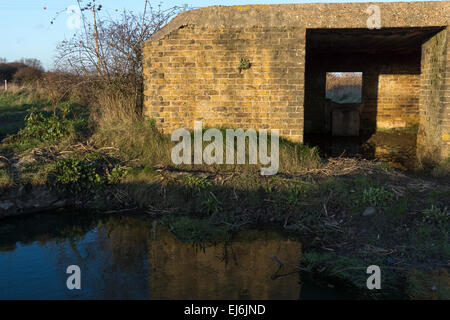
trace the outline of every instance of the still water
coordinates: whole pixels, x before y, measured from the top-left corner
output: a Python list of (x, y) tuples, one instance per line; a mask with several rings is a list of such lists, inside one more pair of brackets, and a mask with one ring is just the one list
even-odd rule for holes
[[(272, 231), (246, 231), (236, 235), (231, 242), (212, 245), (197, 245), (180, 241), (164, 227), (154, 221), (138, 216), (99, 216), (88, 214), (57, 212), (0, 221), (0, 299), (309, 299), (313, 298), (332, 299), (344, 298), (344, 293), (336, 289), (318, 286), (308, 280), (300, 281), (300, 275), (295, 268), (301, 260), (301, 243)], [(81, 290), (68, 290), (66, 284), (67, 277), (66, 270), (69, 265), (78, 265), (81, 270)], [(280, 266), (277, 259), (294, 266)]]

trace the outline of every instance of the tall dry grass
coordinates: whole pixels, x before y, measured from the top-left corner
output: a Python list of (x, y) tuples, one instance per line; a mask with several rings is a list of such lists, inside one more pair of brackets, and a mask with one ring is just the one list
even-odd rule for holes
[[(210, 165), (204, 164), (198, 165), (190, 164), (175, 165), (172, 161), (171, 156), (172, 148), (179, 142), (172, 142), (169, 135), (165, 135), (158, 131), (151, 120), (142, 117), (133, 110), (131, 98), (118, 94), (114, 97), (109, 95), (99, 96), (99, 102), (110, 107), (106, 110), (102, 107), (97, 108), (94, 114), (96, 129), (93, 137), (96, 144), (105, 147), (116, 147), (121, 157), (132, 166), (162, 166), (176, 168), (182, 170), (190, 170), (210, 172), (228, 172), (253, 173), (260, 170), (261, 165), (248, 165), (248, 145), (246, 145), (246, 164), (241, 165), (235, 164), (216, 164)], [(317, 149), (280, 139), (279, 152), (279, 172), (291, 174), (309, 169), (314, 169), (322, 166), (322, 162)], [(194, 142), (191, 138), (191, 156), (193, 161), (194, 149)], [(226, 148), (224, 143), (223, 150), (223, 160), (225, 163)], [(222, 129), (223, 140), (225, 143), (225, 129)], [(202, 143), (204, 148), (210, 143)], [(268, 145), (270, 153), (270, 139)], [(237, 147), (235, 142), (235, 152)]]
[(100, 146), (117, 148), (121, 157), (127, 162), (134, 165), (154, 166), (155, 165), (169, 165), (171, 161), (170, 155), (172, 144), (169, 137), (162, 134), (156, 129), (151, 121), (141, 116), (140, 112), (136, 109), (135, 96), (127, 94), (117, 90), (106, 89), (97, 93), (96, 98), (96, 103), (92, 106), (91, 119), (95, 128), (93, 136), (94, 141)]
[(17, 98), (15, 100), (16, 104), (31, 104), (37, 101), (48, 100), (48, 93), (45, 87), (44, 87), (38, 82), (31, 83), (23, 84), (12, 83), (8, 83), (6, 91), (4, 87), (0, 88), (0, 93), (2, 94), (15, 96)]

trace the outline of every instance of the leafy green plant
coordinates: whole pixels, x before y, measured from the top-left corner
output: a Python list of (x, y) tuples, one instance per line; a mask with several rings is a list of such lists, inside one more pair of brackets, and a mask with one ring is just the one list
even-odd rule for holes
[(53, 169), (51, 175), (53, 177), (50, 181), (57, 186), (69, 191), (79, 192), (83, 190), (92, 190), (100, 186), (108, 184), (117, 184), (128, 174), (128, 170), (120, 165), (114, 166), (110, 171), (105, 164), (101, 162), (102, 158), (98, 154), (92, 153), (90, 155), (96, 160), (90, 161), (70, 158), (59, 160), (53, 164)]
[(308, 185), (300, 182), (299, 182), (291, 184), (286, 191), (285, 200), (289, 205), (294, 206), (300, 203), (300, 202), (305, 195), (308, 191), (310, 189)]
[(394, 167), (393, 167), (387, 163), (385, 162), (380, 162), (376, 164), (376, 167), (381, 170), (389, 172), (394, 170)]
[(302, 191), (301, 186), (298, 185), (300, 184), (294, 184), (294, 185), (290, 187), (287, 191), (286, 200), (290, 205), (293, 205), (297, 204), (300, 200), (301, 193)]
[(156, 120), (153, 118), (149, 118), (151, 119), (148, 119), (149, 124), (151, 128), (156, 129)]
[(107, 174), (107, 180), (109, 184), (115, 184), (119, 183), (121, 179), (125, 177), (128, 173), (128, 170), (125, 168), (121, 166), (117, 166), (113, 168), (109, 174)]
[(67, 133), (67, 128), (63, 120), (58, 117), (54, 115), (50, 117), (45, 117), (43, 113), (37, 113), (31, 112), (25, 119), (26, 125), (24, 129), (20, 132), (21, 136), (25, 138), (32, 138), (39, 139), (45, 141), (56, 141)]
[(393, 199), (393, 194), (384, 188), (382, 187), (368, 187), (370, 188), (366, 188), (363, 192), (363, 202), (365, 205), (369, 205), (373, 207), (382, 207)]
[(241, 58), (240, 61), (240, 63), (238, 67), (239, 73), (243, 72), (241, 71), (244, 70), (249, 69), (251, 68), (251, 64), (249, 60), (250, 59), (245, 58)]
[(212, 183), (204, 177), (200, 177), (191, 175), (184, 177), (185, 186), (190, 190), (196, 191), (196, 192), (200, 193), (202, 189), (203, 190), (206, 189), (212, 185)]
[(68, 158), (70, 159), (66, 159), (58, 160), (54, 165), (54, 183), (58, 186), (71, 191), (78, 192), (82, 191), (84, 189), (94, 188), (104, 183), (104, 179), (98, 174), (92, 164), (86, 161)]
[(44, 113), (32, 111), (30, 114), (25, 117), (25, 127), (9, 139), (12, 142), (22, 144), (28, 144), (34, 141), (42, 141), (55, 142), (63, 138), (63, 137), (74, 136), (83, 131), (87, 126), (87, 120), (82, 118), (78, 118), (70, 120), (66, 118), (70, 110), (68, 106), (62, 108), (62, 112), (57, 114), (53, 114), (50, 116)]
[(433, 205), (430, 205), (432, 206), (428, 209), (423, 210), (423, 221), (426, 222), (432, 222), (430, 223), (437, 222), (449, 222), (450, 220), (450, 211), (448, 211), (447, 207), (442, 208), (442, 209)]

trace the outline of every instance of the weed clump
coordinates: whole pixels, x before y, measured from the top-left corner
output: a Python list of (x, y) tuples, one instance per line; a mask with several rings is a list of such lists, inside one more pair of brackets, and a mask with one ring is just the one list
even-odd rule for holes
[(423, 219), (422, 217), (423, 222), (434, 223), (440, 223), (438, 222), (446, 223), (450, 222), (450, 211), (448, 211), (447, 207), (442, 208), (436, 207), (438, 206), (430, 205), (432, 206), (428, 209), (423, 210)]
[(67, 191), (79, 193), (87, 190), (92, 191), (101, 186), (108, 184), (114, 184), (120, 182), (121, 179), (127, 175), (127, 170), (120, 166), (115, 166), (110, 171), (106, 168), (94, 166), (96, 162), (69, 158), (59, 160), (54, 163), (50, 181), (58, 188)]
[(14, 184), (14, 182), (8, 169), (0, 169), (0, 190), (3, 189), (10, 187)]
[(434, 167), (431, 173), (432, 173), (432, 176), (439, 178), (439, 177), (443, 177), (450, 176), (450, 157), (440, 163)]
[(212, 183), (204, 177), (200, 177), (192, 175), (191, 175), (184, 177), (184, 181), (186, 188), (192, 191), (197, 191), (195, 192), (200, 193), (202, 190), (206, 189), (212, 185)]
[(87, 120), (82, 118), (67, 119), (67, 115), (69, 111), (65, 110), (62, 114), (55, 113), (50, 116), (43, 112), (37, 112), (33, 111), (25, 117), (25, 127), (16, 134), (9, 137), (4, 141), (8, 143), (14, 143), (22, 145), (35, 145), (41, 142), (47, 142), (54, 143), (59, 141), (64, 138), (71, 138), (75, 139), (81, 132), (87, 128)]
[(385, 206), (388, 203), (393, 199), (393, 194), (387, 190), (383, 187), (369, 187), (363, 191), (363, 197), (362, 199), (364, 204), (367, 205), (378, 208)]
[(72, 191), (77, 191), (79, 192), (83, 189), (91, 188), (95, 188), (103, 182), (100, 175), (96, 172), (95, 167), (93, 167), (91, 163), (82, 160), (70, 159), (63, 159), (58, 161), (54, 165), (54, 182), (57, 186), (61, 186), (65, 189), (69, 189)]

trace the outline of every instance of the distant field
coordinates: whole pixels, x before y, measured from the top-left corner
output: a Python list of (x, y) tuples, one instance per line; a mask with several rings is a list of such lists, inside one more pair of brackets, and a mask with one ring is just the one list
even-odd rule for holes
[(360, 103), (362, 100), (362, 73), (358, 72), (353, 72), (349, 73), (327, 73), (326, 84), (326, 98), (330, 99), (337, 103)]
[(10, 134), (15, 133), (24, 127), (24, 118), (33, 109), (42, 111), (49, 106), (49, 101), (36, 101), (31, 98), (26, 90), (23, 91), (9, 92), (0, 91), (0, 139)]

